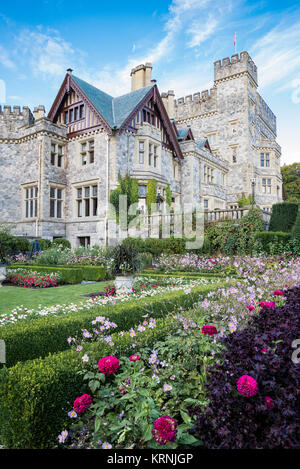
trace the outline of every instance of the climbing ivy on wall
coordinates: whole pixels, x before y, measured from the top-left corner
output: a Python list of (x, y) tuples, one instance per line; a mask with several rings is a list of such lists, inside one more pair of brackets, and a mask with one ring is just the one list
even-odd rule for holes
[(172, 193), (170, 187), (170, 185), (168, 185), (166, 189), (166, 202), (168, 206), (171, 206), (172, 200)]
[(154, 180), (149, 180), (147, 184), (147, 193), (146, 198), (148, 214), (150, 215), (151, 213), (151, 205), (156, 203), (157, 189), (157, 182)]
[[(127, 212), (128, 214), (129, 207), (133, 204), (138, 202), (138, 180), (133, 178), (126, 174), (123, 179), (119, 173), (118, 179), (119, 183), (116, 189), (112, 190), (110, 194), (110, 203), (114, 206), (116, 213), (116, 220), (118, 224), (120, 215), (119, 210), (119, 195), (127, 195)], [(129, 223), (136, 215), (127, 215), (127, 223)]]

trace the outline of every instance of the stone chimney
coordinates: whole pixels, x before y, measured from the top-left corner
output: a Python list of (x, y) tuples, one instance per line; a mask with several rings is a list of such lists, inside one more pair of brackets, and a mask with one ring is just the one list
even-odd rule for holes
[(169, 90), (166, 94), (166, 92), (161, 93), (161, 97), (166, 110), (170, 119), (173, 119), (175, 115), (175, 102), (174, 98), (175, 94), (173, 90)]
[(147, 64), (143, 64), (139, 65), (131, 70), (131, 91), (134, 91), (151, 85), (152, 73), (152, 64), (150, 63), (145, 63)]
[(39, 105), (39, 106), (34, 108), (33, 115), (35, 120), (37, 120), (41, 118), (45, 117), (45, 107), (43, 105)]

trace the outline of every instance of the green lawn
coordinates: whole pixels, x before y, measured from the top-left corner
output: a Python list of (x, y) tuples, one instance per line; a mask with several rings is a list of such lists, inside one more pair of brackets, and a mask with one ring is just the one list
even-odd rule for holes
[(0, 289), (0, 313), (8, 313), (16, 307), (22, 305), (27, 309), (36, 308), (41, 304), (43, 306), (51, 306), (57, 304), (63, 304), (76, 303), (82, 301), (88, 300), (88, 298), (79, 295), (89, 293), (103, 291), (106, 285), (113, 282), (109, 282), (98, 282), (93, 284), (81, 285), (68, 285), (51, 288), (39, 289), (33, 289), (10, 286), (5, 286)]

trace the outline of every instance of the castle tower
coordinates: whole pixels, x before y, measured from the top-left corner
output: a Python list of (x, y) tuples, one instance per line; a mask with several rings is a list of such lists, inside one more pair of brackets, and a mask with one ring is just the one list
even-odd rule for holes
[(206, 91), (178, 99), (175, 106), (175, 118), (177, 127), (185, 126), (189, 121), (195, 138), (207, 137), (214, 154), (219, 155), (229, 162), (229, 172), (227, 178), (227, 202), (229, 207), (236, 206), (239, 198), (244, 194), (248, 197), (252, 191), (252, 180), (255, 179), (255, 202), (263, 208), (270, 209), (273, 203), (281, 201), (282, 184), (280, 170), (280, 161), (281, 151), (279, 146), (276, 142), (276, 118), (258, 92), (257, 68), (247, 51), (214, 62), (214, 87), (210, 92)]

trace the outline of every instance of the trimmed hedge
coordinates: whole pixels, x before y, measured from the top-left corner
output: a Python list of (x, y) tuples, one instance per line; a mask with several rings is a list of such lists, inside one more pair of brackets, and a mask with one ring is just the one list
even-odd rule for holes
[[(0, 370), (0, 440), (2, 445), (7, 448), (38, 449), (52, 448), (57, 442), (57, 437), (59, 433), (70, 425), (70, 420), (66, 414), (72, 409), (74, 400), (78, 395), (89, 392), (77, 372), (82, 368), (81, 354), (72, 350), (64, 352), (49, 356), (42, 360), (38, 359), (18, 364), (12, 368)], [(165, 337), (171, 324), (161, 318), (153, 330), (148, 329), (139, 336), (139, 346), (152, 347), (155, 342)], [(122, 337), (112, 333), (113, 340), (115, 344), (113, 353), (118, 356), (124, 353), (132, 354), (132, 339), (127, 331)], [(112, 348), (105, 342), (96, 342), (89, 345), (88, 355), (91, 362), (104, 356), (112, 354)]]
[[(91, 322), (99, 315), (107, 316), (118, 325), (118, 330), (127, 330), (139, 323), (146, 311), (145, 303), (151, 306), (151, 314), (155, 319), (160, 318), (172, 311), (175, 305), (179, 304), (185, 309), (191, 308), (194, 302), (193, 295), (188, 295), (181, 290), (173, 290), (172, 292), (117, 304), (113, 306), (111, 305), (95, 307), (90, 310), (76, 312), (65, 315), (54, 317), (49, 316), (33, 320), (29, 322), (22, 321), (9, 325), (0, 328), (0, 338), (5, 341), (6, 349), (7, 366), (13, 366), (18, 362), (46, 356), (50, 353), (54, 353), (68, 349), (67, 337), (81, 335), (81, 330), (85, 328), (91, 328)], [(193, 288), (192, 293), (204, 295), (213, 290), (229, 284), (225, 282), (213, 283), (206, 286)]]
[(298, 204), (292, 203), (283, 202), (283, 203), (274, 204), (272, 207), (272, 212), (269, 229), (271, 231), (277, 231), (290, 232), (295, 222), (297, 216), (298, 210)]
[(128, 245), (134, 247), (138, 252), (142, 253), (146, 252), (156, 256), (163, 253), (168, 254), (182, 254), (186, 252), (185, 243), (186, 245), (186, 238), (175, 238), (173, 235), (168, 238), (148, 238), (144, 239), (138, 238), (127, 238), (123, 240), (122, 244), (128, 246)]
[(261, 242), (264, 252), (269, 253), (270, 251), (270, 244), (277, 242), (282, 242), (283, 244), (287, 244), (290, 239), (290, 233), (282, 232), (262, 231), (264, 232), (258, 232), (255, 236), (255, 240)]
[(66, 265), (58, 266), (57, 265), (51, 266), (40, 266), (33, 264), (29, 265), (23, 264), (14, 264), (11, 268), (23, 268), (32, 271), (50, 273), (50, 272), (61, 273), (64, 283), (69, 284), (76, 284), (80, 283), (84, 280), (91, 281), (102, 281), (107, 279), (107, 275), (105, 267), (101, 266), (81, 265), (64, 266)]

